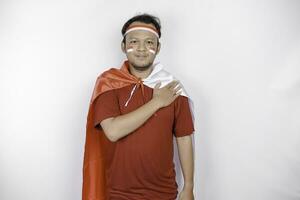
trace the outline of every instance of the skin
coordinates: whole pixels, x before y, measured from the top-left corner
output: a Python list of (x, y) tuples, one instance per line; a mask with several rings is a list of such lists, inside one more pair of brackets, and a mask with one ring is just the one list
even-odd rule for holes
[[(159, 53), (160, 49), (160, 43), (158, 42), (158, 38), (152, 32), (140, 30), (136, 30), (129, 33), (126, 35), (125, 45), (122, 41), (121, 46), (122, 51), (126, 54), (129, 64), (130, 73), (140, 78), (146, 78), (151, 72), (153, 68), (153, 66), (152, 65), (157, 54)], [(131, 24), (134, 25), (142, 25), (144, 24), (139, 22), (135, 22)], [(150, 53), (147, 49), (153, 49), (156, 53), (154, 54)], [(126, 51), (126, 49), (128, 49), (131, 48), (135, 51), (128, 53)], [(150, 26), (151, 26), (155, 29), (154, 25), (150, 24)]]
[[(112, 142), (116, 142), (131, 133), (143, 124), (158, 110), (163, 107), (170, 105), (181, 93), (181, 87), (178, 81), (174, 81), (161, 88), (160, 87), (160, 83), (156, 84), (153, 90), (153, 95), (152, 99), (132, 112), (115, 117), (104, 119), (100, 124), (107, 138)], [(150, 75), (150, 74), (153, 69), (153, 63), (157, 54), (160, 52), (160, 44), (157, 37), (152, 32), (141, 30), (136, 30), (127, 34), (126, 37), (125, 44), (121, 42), (121, 49), (126, 55), (129, 62), (129, 69), (131, 74), (139, 78), (145, 78)], [(184, 188), (179, 194), (179, 200), (194, 200), (193, 190), (194, 164), (192, 144), (191, 136), (184, 136), (176, 138), (181, 166), (184, 178)], [(144, 24), (140, 22), (135, 22), (132, 25)], [(149, 49), (155, 50), (155, 54), (150, 53)], [(126, 49), (133, 49), (133, 52), (127, 52)], [(155, 25), (150, 24), (154, 29)]]

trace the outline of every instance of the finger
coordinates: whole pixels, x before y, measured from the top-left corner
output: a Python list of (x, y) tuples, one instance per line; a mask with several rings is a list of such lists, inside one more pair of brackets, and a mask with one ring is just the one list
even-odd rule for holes
[(180, 82), (176, 80), (171, 82), (173, 83), (171, 85), (170, 83), (169, 89), (172, 89), (176, 87), (179, 83)]
[(181, 85), (179, 81), (177, 81), (173, 86), (172, 84), (171, 89), (175, 89), (176, 88), (181, 87)]
[(180, 82), (177, 82), (177, 83), (171, 86), (170, 89), (174, 89), (180, 87), (181, 87), (181, 86)]
[(179, 95), (180, 97), (181, 92), (180, 90), (180, 92), (174, 95), (173, 98), (174, 99), (176, 99)]
[(169, 89), (171, 93), (172, 92), (173, 95), (177, 94), (179, 90), (180, 92), (181, 88), (182, 87), (178, 87), (174, 89)]
[(183, 88), (180, 87), (182, 86), (178, 86), (178, 87), (174, 89), (175, 94), (176, 93)]
[(182, 92), (182, 90), (181, 90), (175, 94), (179, 94), (179, 96)]

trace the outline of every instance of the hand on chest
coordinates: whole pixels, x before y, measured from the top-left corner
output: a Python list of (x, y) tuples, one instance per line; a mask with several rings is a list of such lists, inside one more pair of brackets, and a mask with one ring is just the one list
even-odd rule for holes
[[(126, 87), (118, 89), (117, 94), (118, 99), (119, 103), (119, 107), (121, 114), (126, 114), (131, 112), (137, 109), (142, 106), (148, 102), (152, 99), (153, 89), (144, 85), (144, 96), (143, 96), (141, 87), (136, 87), (134, 90), (134, 85), (131, 85)], [(174, 119), (174, 102), (168, 106), (161, 108), (155, 112), (157, 113), (153, 115), (146, 121), (149, 123), (156, 121), (158, 121), (155, 123), (163, 123), (172, 124)]]

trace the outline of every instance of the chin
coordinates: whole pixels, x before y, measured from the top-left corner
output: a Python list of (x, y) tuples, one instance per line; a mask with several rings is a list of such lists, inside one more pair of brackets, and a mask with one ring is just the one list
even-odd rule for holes
[(152, 67), (150, 66), (154, 63), (150, 62), (132, 62), (132, 64), (134, 67), (135, 68), (139, 70), (146, 70), (150, 67)]

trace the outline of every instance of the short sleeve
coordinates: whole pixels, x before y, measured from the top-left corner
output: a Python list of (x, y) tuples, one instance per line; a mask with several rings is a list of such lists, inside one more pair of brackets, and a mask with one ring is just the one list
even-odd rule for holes
[(118, 99), (114, 89), (105, 92), (101, 94), (96, 98), (94, 104), (95, 102), (94, 113), (95, 111), (94, 120), (94, 127), (99, 128), (101, 128), (100, 122), (106, 118), (115, 117), (121, 114), (120, 113), (120, 112)]
[(192, 134), (194, 131), (194, 125), (192, 117), (191, 109), (189, 103), (188, 97), (180, 95), (177, 98), (174, 102), (175, 109), (173, 129), (173, 134), (174, 132), (175, 137), (180, 137)]

